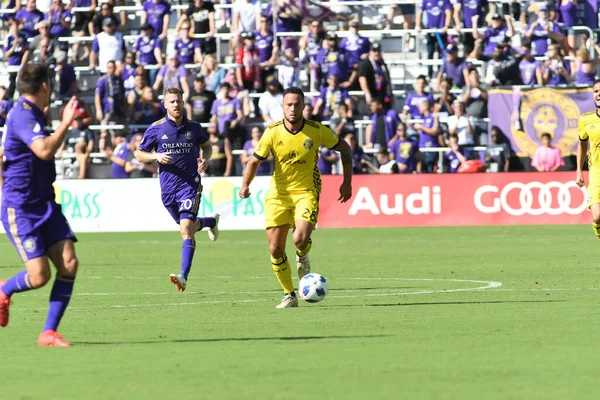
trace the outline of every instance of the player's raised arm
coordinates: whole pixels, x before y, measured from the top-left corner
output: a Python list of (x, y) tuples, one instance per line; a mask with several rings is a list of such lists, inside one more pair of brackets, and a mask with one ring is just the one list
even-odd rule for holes
[(340, 196), (338, 199), (342, 204), (349, 200), (352, 196), (352, 154), (351, 150), (349, 146), (345, 140), (339, 140), (338, 144), (331, 149), (341, 152), (341, 157), (343, 169), (343, 174), (344, 178), (339, 190), (340, 192)]

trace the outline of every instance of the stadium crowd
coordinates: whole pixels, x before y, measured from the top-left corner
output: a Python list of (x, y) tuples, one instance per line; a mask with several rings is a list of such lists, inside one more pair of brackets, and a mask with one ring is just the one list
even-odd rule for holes
[[(70, 161), (64, 177), (88, 178), (93, 154), (99, 152), (111, 163), (113, 178), (153, 177), (158, 166), (140, 163), (132, 156), (147, 126), (166, 115), (159, 95), (170, 86), (183, 90), (187, 117), (205, 125), (214, 149), (207, 175), (218, 176), (240, 175), (267, 125), (282, 118), (282, 90), (295, 85), (310, 93), (304, 117), (324, 122), (352, 146), (355, 173), (413, 173), (456, 172), (464, 166), (494, 172), (511, 170), (511, 148), (500, 128), (488, 126), (488, 89), (499, 85), (590, 85), (595, 78), (600, 49), (586, 32), (576, 30), (577, 0), (539, 1), (445, 0), (379, 5), (370, 1), (361, 6), (331, 3), (331, 10), (343, 10), (328, 21), (274, 13), (271, 1), (249, 0), (210, 1), (124, 0), (72, 0), (70, 4), (62, 0), (2, 1), (3, 66), (0, 75), (8, 75), (7, 86), (0, 88), (0, 127), (18, 95), (15, 84), (19, 66), (29, 62), (50, 64), (56, 73), (53, 85), (55, 105), (72, 96), (78, 97), (78, 114), (60, 154)], [(418, 65), (403, 94), (397, 94), (401, 85), (392, 78), (392, 68), (403, 61), (387, 64), (383, 40), (400, 42), (402, 55), (415, 54), (416, 59), (441, 60)], [(566, 166), (551, 144), (552, 137), (545, 137), (530, 167), (544, 172)], [(319, 166), (323, 174), (340, 173), (339, 158), (335, 151), (321, 150)], [(93, 97), (83, 94), (79, 77), (89, 73), (97, 77)], [(258, 173), (269, 174), (272, 167), (265, 161)], [(47, 110), (49, 124), (60, 115)], [(140, 11), (133, 15), (124, 6), (138, 6)], [(230, 40), (221, 40), (222, 33), (230, 33)]]

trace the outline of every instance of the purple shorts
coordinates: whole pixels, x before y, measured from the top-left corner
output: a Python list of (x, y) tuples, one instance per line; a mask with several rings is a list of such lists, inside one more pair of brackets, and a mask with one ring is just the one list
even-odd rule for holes
[(163, 204), (174, 220), (178, 223), (183, 219), (189, 219), (193, 221), (196, 219), (201, 201), (202, 189), (202, 184), (198, 188), (188, 187), (177, 191), (177, 193), (169, 194), (162, 194), (162, 200)]
[(62, 212), (62, 207), (53, 200), (38, 205), (19, 208), (2, 207), (1, 212), (1, 218), (3, 226), (8, 236), (23, 262), (46, 255), (49, 247), (61, 241), (70, 239), (76, 242), (77, 240)]

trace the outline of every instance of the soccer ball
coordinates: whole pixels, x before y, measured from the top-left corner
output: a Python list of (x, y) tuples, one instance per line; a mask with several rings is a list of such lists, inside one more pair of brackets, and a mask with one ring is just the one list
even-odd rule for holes
[(319, 302), (324, 299), (328, 291), (328, 284), (326, 280), (322, 275), (315, 273), (309, 273), (302, 278), (299, 283), (298, 287), (298, 291), (302, 299), (310, 303), (314, 303)]

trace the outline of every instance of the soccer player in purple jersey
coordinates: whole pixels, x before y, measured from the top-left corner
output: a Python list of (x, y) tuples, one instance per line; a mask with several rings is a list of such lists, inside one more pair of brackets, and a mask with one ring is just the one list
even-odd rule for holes
[(160, 165), (160, 184), (163, 204), (173, 218), (179, 225), (183, 241), (181, 270), (180, 274), (170, 274), (170, 280), (181, 291), (185, 290), (195, 250), (195, 233), (208, 227), (208, 235), (211, 241), (217, 240), (219, 233), (218, 226), (219, 214), (209, 217), (197, 217), (202, 191), (200, 176), (208, 167), (208, 161), (212, 155), (212, 147), (206, 132), (198, 123), (188, 120), (184, 115), (183, 93), (178, 88), (169, 88), (164, 93), (164, 104), (167, 111), (167, 116), (157, 121), (147, 129), (136, 153), (136, 157), (140, 162), (147, 163), (157, 160)]
[(51, 279), (50, 259), (58, 271), (50, 294), (50, 306), (44, 328), (38, 340), (39, 346), (71, 346), (56, 331), (70, 300), (78, 267), (74, 246), (76, 238), (55, 199), (53, 184), (56, 177), (54, 157), (63, 142), (76, 112), (76, 101), (73, 97), (65, 107), (60, 125), (52, 136), (45, 128), (45, 118), (42, 110), (48, 106), (51, 91), (49, 66), (41, 64), (25, 64), (20, 70), (17, 84), (21, 97), (18, 103), (9, 113), (6, 124), (6, 131), (2, 139), (4, 184), (2, 190), (1, 218), (4, 228), (25, 266), (25, 270), (6, 281), (0, 281), (0, 326), (5, 327), (9, 321), (9, 303), (13, 294), (43, 287)]

